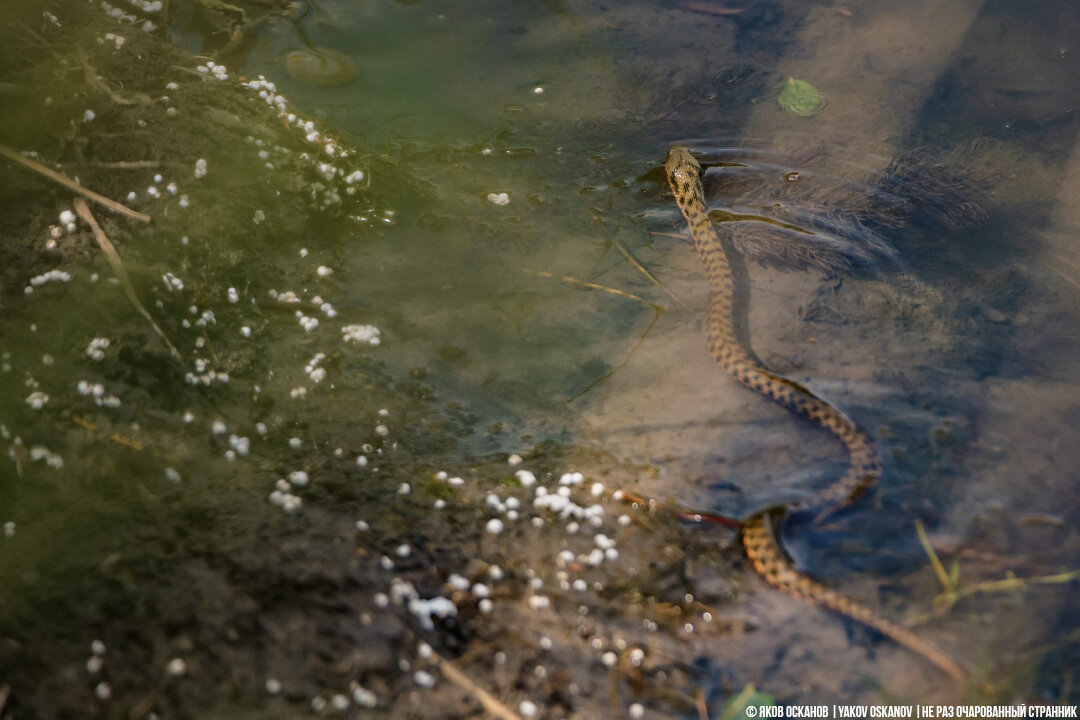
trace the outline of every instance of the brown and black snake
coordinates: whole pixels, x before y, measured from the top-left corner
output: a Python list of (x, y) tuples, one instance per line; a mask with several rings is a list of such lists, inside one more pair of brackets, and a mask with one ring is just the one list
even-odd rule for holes
[[(819, 511), (820, 517), (849, 502), (881, 478), (882, 468), (877, 446), (869, 434), (839, 410), (798, 383), (771, 372), (757, 360), (738, 338), (735, 315), (735, 284), (729, 252), (733, 252), (718, 228), (712, 223), (705, 203), (701, 166), (685, 146), (670, 148), (664, 169), (676, 201), (689, 226), (696, 250), (705, 268), (710, 290), (706, 319), (709, 353), (719, 366), (737, 381), (832, 433), (845, 447), (850, 462), (843, 476), (814, 497), (803, 509)], [(902, 626), (883, 618), (870, 609), (810, 579), (794, 568), (776, 539), (771, 510), (756, 514), (741, 525), (741, 542), (755, 570), (773, 586), (796, 597), (861, 622), (919, 654), (958, 681), (966, 676), (960, 666), (941, 650)]]

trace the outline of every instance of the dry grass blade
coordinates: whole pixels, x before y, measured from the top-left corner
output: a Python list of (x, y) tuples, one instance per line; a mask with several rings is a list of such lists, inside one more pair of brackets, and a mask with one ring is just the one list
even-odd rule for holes
[(945, 593), (951, 593), (955, 591), (955, 588), (930, 542), (926, 534), (925, 529), (921, 521), (916, 520), (915, 525), (920, 542), (928, 556), (935, 573), (942, 585)]
[(105, 254), (127, 297), (138, 312), (147, 320), (169, 349), (174, 358), (183, 365), (183, 359), (178, 351), (138, 299), (133, 286), (120, 258), (114, 246), (102, 230), (86, 204), (81, 198), (75, 198), (74, 207), (79, 217), (91, 227), (96, 241)]
[(450, 662), (433, 652), (430, 659), (438, 666), (444, 677), (467, 692), (477, 700), (488, 714), (499, 720), (523, 720), (520, 716), (476, 683)]
[(24, 166), (102, 206), (112, 211), (139, 221), (149, 223), (151, 218), (83, 187), (69, 178), (31, 159), (4, 145), (0, 145), (0, 154)]

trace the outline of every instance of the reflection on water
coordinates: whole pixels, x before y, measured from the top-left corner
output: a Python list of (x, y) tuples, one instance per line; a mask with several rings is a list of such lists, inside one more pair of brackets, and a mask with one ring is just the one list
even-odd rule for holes
[[(688, 139), (706, 163), (710, 209), (745, 256), (745, 335), (765, 364), (830, 399), (879, 437), (887, 459), (883, 485), (827, 527), (790, 526), (784, 540), (801, 569), (893, 618), (909, 621), (971, 668), (973, 699), (1067, 701), (1077, 653), (1071, 591), (1053, 584), (1008, 594), (975, 589), (1008, 576), (1049, 577), (1074, 568), (1077, 315), (1080, 259), (1075, 248), (1078, 152), (1073, 146), (1078, 14), (1065, 2), (1027, 10), (994, 3), (835, 6), (682, 4), (298, 2), (286, 9), (174, 0), (145, 41), (137, 24), (113, 25), (99, 4), (3, 11), (11, 41), (0, 54), (0, 139), (153, 216), (150, 225), (104, 220), (143, 303), (183, 355), (177, 364), (121, 291), (90, 233), (65, 227), (72, 197), (12, 164), (0, 170), (4, 250), (0, 429), (7, 452), (0, 473), (0, 679), (19, 715), (150, 713), (341, 711), (364, 717), (370, 703), (403, 717), (471, 706), (416, 644), (426, 641), (523, 715), (605, 717), (609, 700), (630, 717), (715, 716), (749, 683), (788, 702), (947, 698), (947, 684), (898, 648), (774, 593), (752, 576), (726, 534), (635, 514), (589, 491), (594, 480), (738, 516), (814, 493), (843, 467), (840, 451), (818, 431), (731, 382), (706, 355), (700, 319), (707, 288), (660, 169), (667, 146)], [(811, 118), (784, 114), (775, 99), (787, 76), (804, 77), (829, 95), (829, 108)], [(289, 72), (289, 58), (316, 49), (356, 66), (336, 86)], [(959, 573), (957, 603), (946, 610), (914, 521)], [(224, 81), (206, 60), (157, 55), (164, 34), (180, 48), (214, 55)], [(201, 684), (160, 681), (176, 657)]]

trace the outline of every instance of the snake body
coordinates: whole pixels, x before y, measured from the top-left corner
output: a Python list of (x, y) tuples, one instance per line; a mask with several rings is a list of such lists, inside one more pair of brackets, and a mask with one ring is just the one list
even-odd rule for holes
[[(821, 515), (849, 502), (878, 480), (882, 473), (880, 457), (875, 443), (869, 434), (839, 410), (800, 384), (771, 372), (756, 359), (739, 339), (735, 324), (735, 286), (728, 249), (718, 229), (710, 220), (704, 197), (701, 166), (684, 146), (673, 146), (668, 153), (665, 169), (675, 199), (689, 226), (696, 250), (705, 268), (710, 288), (706, 320), (709, 353), (719, 366), (737, 381), (832, 433), (845, 447), (850, 462), (841, 478), (816, 495), (808, 505), (808, 509), (821, 509)], [(755, 570), (773, 586), (800, 599), (849, 617), (874, 629), (921, 655), (954, 678), (962, 679), (965, 673), (947, 654), (908, 630), (879, 616), (868, 608), (814, 581), (794, 568), (777, 541), (770, 512), (766, 511), (753, 516), (742, 525), (741, 538), (744, 549)]]

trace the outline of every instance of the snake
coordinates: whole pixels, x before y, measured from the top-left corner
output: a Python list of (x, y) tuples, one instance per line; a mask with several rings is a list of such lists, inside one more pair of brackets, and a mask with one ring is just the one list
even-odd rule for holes
[[(729, 234), (721, 233), (708, 214), (702, 181), (702, 166), (685, 146), (671, 146), (665, 162), (665, 171), (676, 202), (689, 227), (693, 242), (706, 274), (710, 293), (706, 311), (707, 347), (712, 359), (735, 380), (831, 433), (845, 448), (849, 462), (843, 475), (799, 508), (819, 511), (819, 519), (848, 504), (880, 480), (883, 472), (880, 454), (874, 439), (847, 415), (803, 385), (771, 371), (760, 362), (738, 337), (735, 311), (736, 291)], [(964, 681), (965, 671), (946, 653), (908, 629), (881, 616), (869, 608), (809, 578), (794, 567), (776, 537), (776, 507), (756, 513), (740, 525), (741, 544), (755, 571), (774, 587), (801, 600), (845, 616), (871, 628), (921, 656), (957, 681)]]

